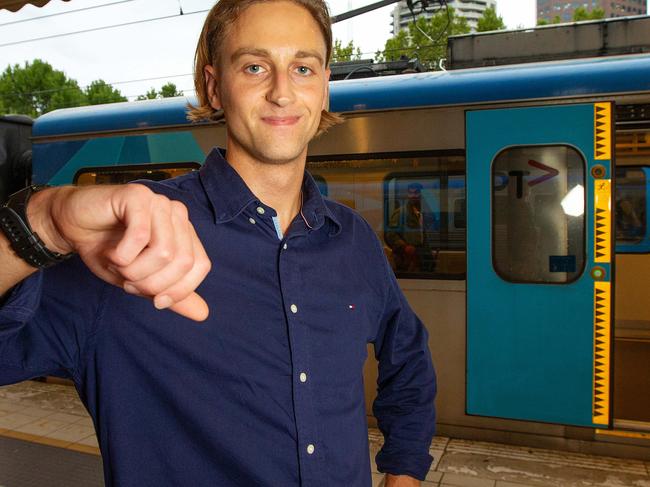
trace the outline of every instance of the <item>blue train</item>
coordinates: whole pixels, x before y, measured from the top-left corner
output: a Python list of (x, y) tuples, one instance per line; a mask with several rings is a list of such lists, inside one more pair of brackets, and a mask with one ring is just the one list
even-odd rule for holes
[[(412, 74), (331, 82), (331, 110), (343, 113), (347, 121), (311, 143), (308, 166), (324, 194), (357, 210), (375, 230), (409, 300), (430, 332), (430, 345), (439, 376), (439, 432), (448, 435), (650, 458), (650, 375), (645, 372), (650, 361), (650, 309), (646, 295), (650, 285), (650, 232), (647, 188), (650, 181), (650, 54), (613, 57)], [(185, 119), (186, 97), (54, 111), (36, 120), (33, 127), (33, 182), (41, 184), (115, 184), (141, 178), (163, 179), (197, 169), (212, 146), (225, 146), (226, 128), (218, 123), (191, 124)], [(376, 368), (370, 352), (365, 374), (368, 405), (375, 395)]]

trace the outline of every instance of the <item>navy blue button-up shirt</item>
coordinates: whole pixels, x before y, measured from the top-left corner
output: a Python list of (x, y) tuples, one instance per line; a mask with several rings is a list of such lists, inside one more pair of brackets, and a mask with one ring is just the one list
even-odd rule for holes
[(305, 176), (303, 208), (283, 237), (275, 224), (276, 211), (260, 202), (216, 149), (199, 172), (158, 183), (145, 183), (155, 191), (183, 202), (214, 266), (198, 291), (210, 304), (210, 317), (200, 325), (169, 311), (156, 311), (149, 300), (131, 296), (93, 276), (78, 258), (33, 275), (18, 286), (0, 311), (0, 382), (5, 384), (47, 374), (71, 377), (94, 421), (103, 459), (107, 486), (371, 486), (363, 376), (368, 343), (372, 342), (379, 362), (378, 396), (373, 409), (386, 441), (376, 460), (379, 471), (424, 478), (432, 460), (427, 451), (433, 434), (435, 381), (425, 329), (403, 297), (376, 236), (367, 223), (348, 207), (323, 199), (310, 175)]

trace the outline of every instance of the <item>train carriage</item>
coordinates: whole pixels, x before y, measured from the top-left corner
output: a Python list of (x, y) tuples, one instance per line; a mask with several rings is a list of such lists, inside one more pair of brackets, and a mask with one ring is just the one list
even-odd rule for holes
[[(347, 121), (311, 143), (307, 165), (324, 195), (356, 209), (374, 229), (409, 301), (427, 327), (439, 381), (437, 404), (439, 432), (453, 436), (650, 458), (650, 373), (650, 307), (646, 298), (650, 283), (650, 232), (647, 189), (650, 178), (650, 55), (644, 54), (340, 81), (331, 83), (331, 110), (343, 113)], [(188, 99), (178, 98), (54, 111), (37, 119), (33, 129), (33, 182), (39, 184), (90, 184), (121, 183), (140, 178), (163, 179), (197, 169), (212, 146), (225, 146), (226, 131), (223, 123), (188, 123), (185, 115)], [(370, 406), (375, 393), (376, 366), (370, 349), (365, 374), (369, 422), (373, 422)]]

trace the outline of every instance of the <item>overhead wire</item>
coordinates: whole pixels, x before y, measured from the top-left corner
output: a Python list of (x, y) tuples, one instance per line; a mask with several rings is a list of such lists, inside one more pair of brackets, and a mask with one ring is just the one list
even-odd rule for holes
[(111, 29), (121, 27), (168, 19), (182, 16), (185, 17), (192, 15), (209, 12), (210, 9), (204, 9), (185, 13), (181, 13), (153, 18), (134, 21), (93, 28), (70, 32), (57, 34), (35, 38), (0, 44), (0, 48), (12, 46), (21, 44), (53, 39), (79, 34)]
[[(7, 93), (6, 96), (31, 96), (73, 90), (78, 88), (84, 90), (91, 86), (90, 84), (81, 87), (75, 86), (49, 89), (23, 93), (24, 92), (17, 92)], [(193, 76), (193, 73), (189, 73), (185, 74), (179, 74), (146, 78), (110, 82), (106, 82), (107, 85), (112, 86), (122, 84), (129, 84), (138, 82), (151, 81), (180, 77)]]
[[(438, 42), (448, 30), (451, 24), (451, 16), (447, 0), (419, 0), (417, 1), (407, 0), (407, 5), (413, 18), (413, 23), (418, 31), (422, 34), (435, 46)], [(440, 32), (438, 36), (435, 40), (428, 35), (417, 23), (417, 18), (414, 9), (414, 5), (420, 3), (421, 5), (422, 12), (430, 12), (426, 9), (431, 1), (432, 4), (438, 3), (439, 5), (438, 11), (445, 7), (447, 19), (447, 22), (444, 28)], [(431, 11), (435, 13), (435, 10)]]
[[(1, 44), (0, 47), (6, 47), (12, 45), (37, 41), (102, 30), (166, 19), (182, 16), (208, 12), (210, 9), (201, 10), (185, 13), (182, 9), (181, 1), (178, 0), (180, 12), (177, 14), (111, 25), (71, 32)], [(413, 4), (422, 3), (422, 11), (426, 11), (428, 4), (427, 0), (413, 2), (409, 0), (407, 4), (413, 16), (415, 25), (432, 43), (428, 45), (415, 46), (412, 50), (417, 52), (422, 49), (443, 46), (438, 41), (449, 27), (451, 20), (446, 0), (432, 0), (439, 3), (441, 8), (446, 6), (447, 14), (447, 24), (438, 37), (434, 40), (417, 26)], [(109, 86), (139, 82), (149, 81), (188, 76), (192, 76), (192, 73), (188, 73), (137, 79), (107, 82)], [(64, 12), (13, 22), (15, 23), (72, 13), (135, 1), (136, 0), (120, 0), (111, 3)], [(13, 96), (33, 96), (41, 94), (52, 93), (76, 89), (87, 89), (90, 85), (82, 87), (66, 87), (25, 93), (17, 92), (7, 94)], [(394, 52), (410, 50), (403, 48), (396, 48), (362, 53), (362, 55), (369, 54)], [(140, 95), (121, 95), (129, 98), (136, 97)], [(195, 91), (194, 89), (181, 91)], [(0, 24), (0, 26), (9, 24), (11, 23)]]
[[(183, 74), (175, 74), (144, 78), (106, 82), (106, 84), (112, 86), (124, 84), (130, 84), (139, 82), (152, 81), (183, 77), (193, 76), (193, 73), (185, 73)], [(78, 87), (73, 86), (71, 87), (54, 88), (45, 90), (39, 90), (31, 92), (17, 92), (7, 93), (6, 96), (31, 96), (73, 90)], [(446, 46), (442, 43), (435, 44), (428, 44), (415, 47), (411, 50), (417, 51), (429, 48)], [(407, 51), (411, 49), (405, 48), (395, 48), (391, 49), (378, 50), (381, 53), (385, 53)], [(377, 51), (369, 51), (360, 53), (362, 56), (367, 55), (373, 55), (377, 53)], [(78, 86), (79, 89), (84, 90), (91, 86), (90, 85)], [(140, 95), (121, 95), (128, 98), (138, 96)], [(183, 91), (194, 91), (194, 89), (189, 89), (187, 90), (180, 90)]]
[[(194, 88), (189, 88), (187, 89), (178, 89), (178, 91), (182, 93), (182, 96), (187, 96), (187, 93), (191, 92), (195, 92), (197, 90)], [(137, 94), (139, 95), (121, 95), (124, 97), (128, 99), (136, 99), (140, 96), (144, 96), (141, 94)]]
[(78, 9), (55, 13), (34, 17), (3, 23), (0, 24), (0, 28), (1, 27), (23, 23), (28, 22), (40, 20), (48, 18), (71, 14), (105, 7), (137, 1), (135, 0), (120, 0), (109, 3), (88, 7)]
[[(413, 17), (416, 28), (427, 38), (430, 40), (432, 45), (436, 44), (448, 29), (451, 22), (449, 7), (446, 0), (421, 0), (417, 1), (407, 0), (408, 7)], [(170, 15), (138, 20), (116, 24), (45, 36), (30, 39), (26, 39), (0, 44), (0, 48), (45, 40), (49, 40), (74, 35), (87, 33), (104, 30), (162, 20), (183, 16), (188, 16), (203, 13), (207, 13), (211, 9), (204, 9), (185, 13), (182, 8), (181, 0), (178, 0), (179, 6), (179, 13)], [(447, 14), (447, 24), (438, 37), (434, 40), (417, 25), (413, 5), (420, 3), (423, 12), (428, 12), (427, 7), (430, 1), (434, 3), (439, 3), (441, 8), (445, 6)], [(20, 22), (24, 22), (62, 15), (124, 3), (132, 2), (137, 0), (120, 0), (115, 2), (63, 12), (1, 24), (0, 26), (4, 26)]]

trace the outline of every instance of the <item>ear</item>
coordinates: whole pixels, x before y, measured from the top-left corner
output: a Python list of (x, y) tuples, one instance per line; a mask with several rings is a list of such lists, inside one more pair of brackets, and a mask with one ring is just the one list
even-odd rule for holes
[(204, 75), (206, 86), (206, 91), (208, 99), (209, 104), (216, 110), (222, 110), (221, 98), (219, 90), (219, 85), (218, 80), (217, 73), (214, 67), (210, 65), (206, 65), (204, 68)]
[(329, 110), (329, 96), (330, 92), (329, 85), (330, 87), (329, 82), (331, 74), (331, 69), (328, 67), (325, 72), (324, 83), (325, 81), (325, 95), (323, 101), (323, 105), (322, 110)]

